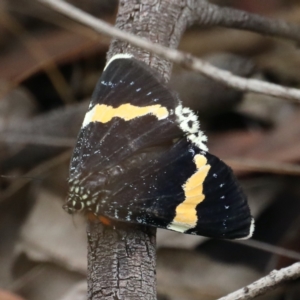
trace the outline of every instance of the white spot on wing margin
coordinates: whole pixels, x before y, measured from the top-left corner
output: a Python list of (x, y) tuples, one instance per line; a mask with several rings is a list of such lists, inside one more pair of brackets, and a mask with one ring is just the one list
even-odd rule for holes
[(121, 54), (117, 54), (112, 57), (108, 62), (104, 68), (104, 72), (105, 70), (113, 60), (118, 59), (129, 59), (133, 57), (133, 55), (127, 53), (123, 53)]
[[(104, 72), (111, 62), (116, 59), (130, 59), (134, 56), (132, 55), (127, 53), (123, 53), (121, 54), (117, 54), (112, 57), (111, 58), (105, 66), (103, 70), (103, 72)], [(88, 108), (89, 109), (91, 109), (93, 107), (93, 103), (91, 101)], [(108, 83), (104, 82), (100, 82), (104, 85), (108, 85)], [(83, 125), (82, 127), (84, 127)]]
[(255, 223), (254, 218), (252, 218), (250, 227), (249, 232), (249, 233), (246, 237), (234, 239), (237, 240), (245, 240), (251, 238), (254, 232), (255, 227)]
[(81, 128), (83, 128), (88, 125), (91, 121), (94, 113), (94, 112), (93, 108), (92, 110), (88, 111), (86, 114), (82, 124)]
[[(176, 107), (175, 112), (180, 128), (187, 134), (187, 138), (193, 143), (201, 149), (205, 151), (209, 151), (205, 143), (207, 140), (207, 138), (201, 130), (197, 116), (195, 114), (190, 108), (184, 107), (180, 104)], [(190, 123), (193, 125), (189, 126), (189, 124)]]
[(178, 232), (184, 233), (186, 231), (192, 227), (185, 226), (184, 224), (177, 223), (177, 224), (172, 223), (168, 225), (167, 228), (167, 229), (172, 230)]

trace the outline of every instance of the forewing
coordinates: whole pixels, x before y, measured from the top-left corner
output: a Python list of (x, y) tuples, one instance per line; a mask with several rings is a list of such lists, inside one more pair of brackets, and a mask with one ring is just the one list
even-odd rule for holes
[(99, 172), (104, 169), (108, 169), (129, 157), (135, 152), (151, 146), (162, 144), (171, 141), (182, 134), (176, 122), (174, 110), (180, 101), (159, 81), (161, 81), (146, 65), (134, 59), (114, 59), (106, 68), (101, 77), (94, 92), (89, 109), (86, 115), (80, 132), (71, 163), (71, 177), (75, 177), (79, 174)]

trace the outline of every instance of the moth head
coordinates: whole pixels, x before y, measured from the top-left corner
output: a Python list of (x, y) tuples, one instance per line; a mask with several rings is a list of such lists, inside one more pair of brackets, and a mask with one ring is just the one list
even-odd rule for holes
[(63, 208), (66, 212), (70, 214), (74, 214), (74, 213), (82, 211), (84, 209), (85, 205), (81, 198), (79, 196), (75, 195), (69, 195), (66, 202), (63, 206)]
[(90, 206), (92, 202), (91, 198), (91, 193), (83, 187), (79, 180), (69, 180), (69, 191), (66, 203), (63, 206), (63, 208), (67, 213), (72, 214), (82, 211), (88, 206)]
[(77, 179), (71, 180), (69, 182), (69, 191), (68, 196), (66, 202), (63, 206), (63, 208), (67, 213), (72, 214), (79, 212), (91, 212), (97, 215), (99, 212), (100, 206), (104, 204), (109, 196), (111, 192), (99, 187), (95, 187), (90, 184), (90, 189), (86, 187), (87, 181), (81, 181)]

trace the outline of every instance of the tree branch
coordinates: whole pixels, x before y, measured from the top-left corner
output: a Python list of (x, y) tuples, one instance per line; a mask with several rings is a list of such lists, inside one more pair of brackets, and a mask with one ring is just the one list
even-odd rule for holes
[[(156, 299), (156, 248), (156, 229), (153, 228), (122, 223), (115, 223), (113, 227), (101, 225), (90, 220), (88, 230), (88, 299), (115, 299), (141, 299), (152, 300)], [(181, 16), (191, 13), (187, 10), (185, 1), (156, 1), (152, 4), (136, 0), (120, 0), (119, 9), (116, 23), (116, 27), (133, 33), (149, 40), (153, 43), (158, 42), (166, 47), (176, 47), (186, 26), (186, 19)], [(168, 81), (171, 73), (171, 63), (140, 48), (134, 47), (125, 41), (113, 40), (106, 59), (118, 53), (130, 53), (136, 58), (143, 61), (151, 67), (155, 69)]]
[(221, 7), (210, 3), (205, 0), (197, 0), (198, 4), (194, 11), (193, 20), (193, 24), (198, 24), (208, 26), (219, 26), (237, 29), (241, 29), (277, 37), (289, 39), (299, 42), (300, 40), (300, 26), (295, 24), (291, 24), (285, 21), (267, 18), (259, 15), (227, 7)]
[[(206, 76), (233, 88), (245, 92), (251, 92), (263, 94), (298, 102), (300, 102), (300, 90), (269, 83), (254, 79), (247, 79), (236, 76), (227, 71), (221, 70), (205, 62), (190, 55), (152, 42), (114, 27), (105, 22), (98, 19), (80, 10), (75, 7), (60, 0), (37, 0), (68, 16), (92, 28), (96, 31), (115, 38), (138, 47), (165, 59), (178, 64), (182, 66), (199, 72)], [(167, 80), (170, 75), (171, 70), (167, 73), (163, 73), (164, 78)], [(176, 46), (176, 43), (171, 43), (170, 45)], [(189, 3), (194, 3), (193, 1), (189, 1)], [(195, 7), (190, 5), (189, 7)]]
[(300, 166), (296, 164), (282, 162), (272, 161), (261, 160), (257, 159), (235, 158), (229, 158), (223, 160), (229, 165), (236, 171), (241, 170), (249, 172), (264, 172), (276, 174), (286, 175), (290, 175), (299, 176), (300, 174)]
[(138, 300), (142, 299), (151, 300), (156, 300), (156, 240), (155, 236), (156, 230), (152, 228), (142, 227), (133, 227), (126, 224), (117, 224), (114, 228), (104, 226), (97, 222), (90, 222), (87, 230), (88, 238), (88, 270), (87, 274), (88, 290), (88, 300), (114, 300), (133, 299)]
[(298, 262), (286, 268), (281, 269), (278, 271), (274, 270), (268, 275), (243, 288), (224, 297), (217, 299), (220, 300), (244, 300), (253, 299), (258, 296), (264, 294), (269, 291), (275, 288), (280, 284), (286, 281), (298, 278), (300, 277), (300, 263)]
[(292, 250), (291, 250), (264, 242), (258, 240), (250, 239), (248, 240), (235, 240), (231, 241), (231, 242), (245, 245), (252, 248), (271, 253), (280, 256), (286, 257), (296, 261), (300, 261), (300, 253)]

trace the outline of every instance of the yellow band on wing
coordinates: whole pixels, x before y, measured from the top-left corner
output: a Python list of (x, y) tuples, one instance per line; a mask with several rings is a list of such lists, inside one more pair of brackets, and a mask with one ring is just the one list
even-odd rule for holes
[(185, 199), (182, 203), (177, 206), (176, 211), (176, 215), (174, 219), (168, 228), (173, 230), (183, 232), (187, 230), (196, 226), (197, 222), (197, 215), (196, 206), (204, 200), (205, 196), (203, 193), (203, 183), (210, 169), (210, 165), (207, 165), (207, 159), (202, 155), (198, 154), (193, 158), (197, 168), (196, 172), (187, 180), (183, 187), (185, 195)]
[(123, 104), (116, 108), (103, 104), (98, 104), (93, 107), (90, 111), (86, 113), (83, 123), (82, 127), (86, 127), (89, 123), (94, 122), (106, 123), (112, 120), (112, 118), (117, 117), (121, 118), (127, 121), (143, 116), (150, 114), (156, 116), (158, 120), (160, 120), (168, 117), (169, 113), (166, 107), (162, 107), (162, 106), (158, 104), (149, 106), (141, 107), (132, 105), (128, 103), (127, 104)]

